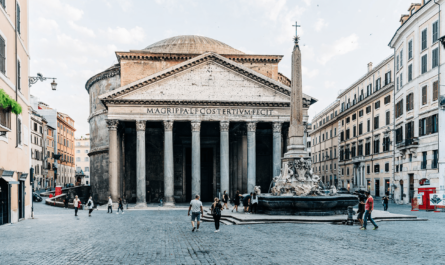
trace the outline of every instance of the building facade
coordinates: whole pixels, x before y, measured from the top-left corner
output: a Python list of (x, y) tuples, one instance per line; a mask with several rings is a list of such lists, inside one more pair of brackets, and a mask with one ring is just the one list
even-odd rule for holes
[(34, 111), (32, 111), (31, 117), (30, 128), (31, 166), (33, 170), (34, 184), (34, 190), (39, 190), (45, 188), (46, 181), (45, 180), (47, 176), (45, 175), (47, 174), (44, 162), (45, 158), (45, 153), (46, 137), (45, 132), (47, 123), (45, 119)]
[(88, 155), (90, 151), (90, 141), (89, 134), (86, 134), (86, 136), (75, 139), (75, 156), (76, 162), (75, 160), (76, 169), (78, 172), (81, 170), (85, 176), (80, 178), (76, 179), (76, 186), (83, 184), (84, 185), (90, 185), (90, 159)]
[(395, 200), (405, 203), (410, 203), (413, 198), (418, 195), (418, 187), (434, 187), (437, 192), (445, 190), (443, 182), (445, 171), (439, 169), (439, 161), (445, 161), (445, 150), (439, 150), (445, 146), (439, 144), (439, 139), (445, 128), (445, 121), (440, 123), (440, 118), (444, 116), (443, 111), (440, 107), (440, 97), (445, 94), (440, 85), (441, 67), (444, 62), (444, 58), (442, 54), (443, 48), (440, 39), (443, 35), (441, 27), (445, 18), (440, 12), (440, 8), (444, 8), (444, 1), (425, 1), (419, 4), (411, 4), (408, 10), (409, 14), (401, 15), (401, 25), (397, 30), (389, 45), (394, 50), (395, 62), (394, 72), (396, 73), (395, 92), (395, 130), (396, 134), (395, 143)]
[[(278, 72), (278, 64), (283, 57), (279, 55), (248, 55), (214, 39), (197, 36), (178, 36), (155, 43), (141, 51), (116, 52), (119, 63), (89, 79), (85, 85), (90, 97), (90, 129), (91, 137), (90, 164), (92, 192), (95, 200), (104, 201), (110, 194), (114, 200), (122, 196), (128, 201), (142, 204), (158, 201), (163, 198), (166, 205), (188, 201), (199, 193), (203, 201), (211, 201), (225, 191), (232, 195), (238, 190), (243, 193), (252, 191), (256, 184), (267, 192), (273, 176), (280, 174), (281, 158), (286, 150), (288, 129), (290, 118), (290, 80)], [(307, 122), (307, 109), (317, 100), (304, 94), (303, 113)]]
[(74, 136), (75, 131), (74, 124), (74, 120), (64, 113), (58, 112), (57, 115), (57, 154), (61, 156), (58, 162), (57, 173), (56, 185), (65, 186), (68, 184), (75, 184), (75, 166), (74, 157), (75, 159)]
[(6, 95), (13, 100), (13, 105), (0, 105), (0, 220), (0, 224), (13, 223), (31, 216), (31, 199), (32, 195), (29, 175), (31, 163), (29, 141), (29, 125), (30, 121), (29, 104), (29, 88), (28, 83), (29, 61), (28, 3), (24, 0), (6, 0), (0, 2), (0, 91), (2, 98)]
[(47, 125), (46, 130), (46, 154), (44, 164), (46, 164), (47, 176), (45, 180), (44, 181), (44, 186), (47, 190), (48, 189), (54, 188), (54, 182), (55, 184), (54, 176), (55, 160), (54, 162), (55, 144), (55, 139), (54, 139), (56, 132), (55, 128), (54, 128), (49, 125)]

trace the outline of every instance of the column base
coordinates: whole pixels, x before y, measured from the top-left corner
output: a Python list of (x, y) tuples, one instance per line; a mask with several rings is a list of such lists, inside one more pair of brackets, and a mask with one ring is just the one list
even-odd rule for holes
[(134, 207), (134, 208), (139, 209), (144, 208), (148, 208), (146, 203), (140, 202), (138, 202)]
[(292, 146), (288, 146), (288, 151), (284, 154), (284, 158), (300, 158), (300, 157), (304, 158), (308, 157), (308, 153), (309, 152), (305, 151), (305, 146), (303, 145), (290, 145)]
[(175, 201), (174, 197), (165, 197), (164, 199), (166, 200), (163, 202), (163, 206), (166, 207), (175, 207)]

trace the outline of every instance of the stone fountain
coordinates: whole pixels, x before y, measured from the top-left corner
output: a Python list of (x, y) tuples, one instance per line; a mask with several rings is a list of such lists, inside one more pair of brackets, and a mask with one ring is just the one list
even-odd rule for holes
[(282, 159), (282, 167), (280, 175), (274, 177), (271, 186), (271, 193), (261, 194), (259, 187), (254, 188), (259, 198), (259, 211), (268, 214), (313, 215), (325, 215), (346, 214), (348, 206), (354, 206), (358, 204), (358, 200), (357, 196), (351, 195), (337, 195), (335, 186), (326, 192), (320, 179), (320, 177), (311, 173), (311, 159), (305, 149), (304, 136), (305, 127), (303, 123), (303, 105), (308, 103), (303, 102), (302, 89), (301, 54), (299, 46), (299, 38), (296, 34), (292, 58), (291, 106), (291, 113), (289, 133), (289, 145), (287, 151)]

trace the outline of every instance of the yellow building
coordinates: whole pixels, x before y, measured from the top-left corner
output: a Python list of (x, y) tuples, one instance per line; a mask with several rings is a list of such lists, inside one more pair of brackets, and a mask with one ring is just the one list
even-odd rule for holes
[[(0, 90), (0, 101), (2, 105), (0, 109), (0, 212), (0, 225), (6, 223), (13, 223), (31, 216), (31, 190), (29, 173), (30, 169), (29, 130), (30, 117), (28, 76), (29, 68), (29, 45), (28, 22), (28, 1), (22, 0), (6, 0), (0, 2)], [(6, 95), (13, 101), (5, 100)]]
[(57, 185), (65, 186), (68, 184), (75, 184), (75, 167), (74, 156), (75, 158), (74, 149), (74, 135), (75, 131), (74, 124), (74, 120), (66, 114), (58, 112), (57, 115), (57, 127), (58, 125), (57, 134), (57, 154), (61, 156), (58, 162), (57, 173), (57, 177), (56, 181)]
[(394, 57), (390, 56), (373, 69), (372, 63), (368, 64), (368, 72), (351, 86), (341, 91), (337, 99), (329, 106), (313, 118), (310, 136), (312, 140), (312, 150), (313, 172), (321, 177), (323, 182), (349, 189), (352, 192), (359, 189), (370, 191), (372, 195), (377, 197), (382, 196), (387, 192), (391, 192), (390, 187), (393, 170), (393, 149), (392, 145), (394, 134), (393, 129), (393, 94), (394, 86), (392, 69), (394, 65)]

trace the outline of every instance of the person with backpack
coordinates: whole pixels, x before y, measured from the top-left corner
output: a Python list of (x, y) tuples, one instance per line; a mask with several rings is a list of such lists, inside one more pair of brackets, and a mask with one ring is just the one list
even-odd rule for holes
[(223, 209), (223, 207), (217, 197), (215, 197), (214, 202), (211, 207), (211, 213), (212, 213), (215, 224), (215, 233), (220, 232), (219, 228), (220, 226), (221, 212)]
[(118, 201), (118, 205), (117, 214), (119, 214), (119, 209), (121, 210), (122, 214), (124, 214), (123, 207), (123, 203), (122, 198), (119, 198)]
[(88, 201), (87, 204), (89, 211), (89, 217), (91, 217), (91, 214), (93, 210), (94, 204), (92, 198), (92, 196), (90, 196)]

